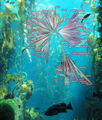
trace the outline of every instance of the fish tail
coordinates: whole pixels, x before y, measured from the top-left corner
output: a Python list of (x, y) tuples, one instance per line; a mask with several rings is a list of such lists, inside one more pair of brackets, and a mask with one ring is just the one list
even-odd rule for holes
[(72, 107), (71, 102), (70, 102), (67, 107), (67, 109), (73, 110), (72, 109)]

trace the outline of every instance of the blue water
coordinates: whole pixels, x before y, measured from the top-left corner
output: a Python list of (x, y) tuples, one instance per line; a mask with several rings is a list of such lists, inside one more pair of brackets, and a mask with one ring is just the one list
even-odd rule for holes
[[(49, 60), (47, 65), (46, 62), (45, 58), (41, 58), (37, 56), (37, 54), (31, 57), (32, 61), (31, 63), (26, 52), (25, 52), (22, 57), (22, 65), (18, 64), (18, 68), (13, 67), (9, 69), (8, 73), (17, 74), (15, 73), (19, 72), (20, 67), (22, 67), (23, 74), (27, 74), (25, 79), (24, 80), (25, 83), (27, 79), (29, 80), (33, 80), (34, 84), (34, 90), (32, 95), (28, 101), (27, 104), (27, 108), (32, 107), (38, 107), (41, 109), (36, 111), (41, 113), (46, 119), (47, 120), (73, 120), (76, 118), (78, 118), (82, 120), (86, 120), (86, 112), (84, 104), (86, 99), (91, 97), (93, 85), (89, 86), (82, 84), (78, 81), (79, 82), (71, 82), (71, 84), (66, 86), (64, 84), (64, 79), (60, 77), (57, 76), (56, 73), (55, 67), (60, 63), (61, 59), (61, 52), (60, 48), (58, 49), (57, 47), (59, 43), (56, 43), (55, 39), (57, 39), (56, 35), (53, 35), (51, 39), (51, 45), (49, 51)], [(38, 0), (40, 1), (36, 1), (36, 9), (35, 7), (34, 10), (38, 11), (39, 10), (54, 9), (55, 6), (59, 6), (62, 8), (58, 9), (58, 14), (59, 12), (61, 16), (62, 15), (68, 12), (69, 16), (72, 16), (72, 12), (70, 12), (70, 10), (75, 9), (81, 9), (80, 7), (82, 3), (83, 0)], [(77, 48), (67, 48), (69, 47), (65, 48), (69, 56), (74, 62), (77, 67), (86, 75), (92, 75), (89, 79), (93, 82), (92, 58), (92, 55), (72, 55), (72, 52), (87, 52), (87, 48), (83, 47)], [(72, 105), (73, 110), (68, 110), (68, 112), (59, 114), (55, 116), (49, 116), (51, 117), (45, 116), (42, 112), (44, 111), (50, 106), (54, 104), (60, 103), (61, 102), (65, 102), (67, 105), (70, 101)], [(18, 23), (16, 23), (12, 22), (12, 26), (14, 30), (15, 41), (18, 41), (15, 49), (17, 50), (16, 57), (17, 55), (16, 64), (21, 62), (20, 61), (19, 53), (21, 49), (20, 41), (24, 39), (22, 36), (17, 35), (17, 29)], [(90, 13), (92, 14), (89, 4), (85, 4), (83, 8), (84, 9), (86, 13)], [(91, 31), (93, 28), (91, 23), (91, 19), (88, 19), (89, 25), (86, 27), (90, 27)], [(4, 7), (2, 4), (1, 11), (3, 12), (5, 11)], [(80, 69), (81, 65), (87, 67), (84, 69)], [(67, 12), (62, 12), (61, 9), (67, 9)], [(59, 81), (54, 81), (53, 79), (55, 78), (59, 78)], [(15, 12), (18, 10), (13, 8)], [(30, 12), (33, 11), (33, 8), (32, 8)], [(26, 46), (26, 43), (22, 45)], [(28, 0), (28, 4), (29, 2), (29, 0)], [(88, 45), (88, 43), (85, 44)], [(32, 50), (29, 51), (32, 52)]]
[[(49, 62), (47, 66), (44, 61), (36, 58), (37, 57), (32, 58), (35, 59), (32, 61), (35, 61), (29, 64), (31, 66), (33, 66), (34, 64), (34, 67), (30, 67), (29, 77), (31, 77), (31, 79), (34, 79), (35, 87), (35, 92), (38, 88), (42, 88), (44, 90), (40, 90), (34, 93), (30, 100), (28, 102), (28, 106), (40, 107), (41, 108), (41, 112), (45, 110), (50, 106), (57, 103), (64, 102), (67, 104), (70, 102), (72, 103), (73, 110), (71, 111), (70, 109), (67, 113), (63, 113), (56, 116), (48, 117), (44, 117), (48, 120), (74, 120), (74, 118), (86, 119), (86, 112), (84, 108), (84, 104), (87, 97), (90, 97), (92, 88), (88, 86), (78, 83), (80, 82), (75, 83), (71, 83), (71, 86), (64, 86), (63, 81), (63, 79), (59, 79), (61, 80), (57, 82), (53, 82), (53, 77), (55, 77), (54, 67), (58, 61), (57, 57), (58, 55), (59, 54), (49, 57)], [(71, 1), (67, 0), (61, 1), (63, 0), (54, 1), (48, 0), (50, 1), (45, 0), (41, 0), (38, 4), (38, 8), (37, 6), (36, 9), (40, 9), (44, 10), (45, 8), (48, 9), (48, 6), (52, 8), (57, 5), (61, 6), (61, 8), (66, 9), (68, 10), (68, 14), (70, 14), (70, 10), (73, 9), (80, 9), (80, 4), (81, 6), (82, 1), (77, 0), (73, 0)], [(70, 56), (75, 62), (76, 66), (86, 66), (86, 69), (82, 69), (83, 73), (86, 74), (92, 74), (92, 56), (75, 55), (70, 55)], [(82, 48), (82, 47), (80, 48), (73, 48), (68, 50), (68, 53), (71, 54), (71, 52), (76, 51), (83, 52), (87, 51), (86, 48)], [(86, 12), (90, 12), (90, 8), (88, 6), (85, 10)], [(38, 64), (41, 63), (41, 67), (39, 68), (38, 69), (36, 65), (37, 65)], [(36, 73), (35, 67), (35, 65), (38, 71)], [(24, 67), (28, 69), (28, 64), (27, 66)], [(41, 78), (39, 75), (42, 73)], [(59, 9), (60, 14), (62, 14), (60, 11)], [(53, 41), (52, 44), (55, 44)], [(48, 82), (48, 86), (47, 84), (46, 82)], [(55, 48), (56, 50), (56, 47)]]

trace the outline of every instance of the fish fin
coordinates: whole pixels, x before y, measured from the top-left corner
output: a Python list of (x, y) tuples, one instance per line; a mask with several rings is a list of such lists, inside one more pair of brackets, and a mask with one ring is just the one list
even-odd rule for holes
[(73, 110), (72, 109), (72, 107), (71, 102), (70, 102), (67, 107), (67, 109)]
[(81, 23), (83, 23), (83, 19), (82, 18)]
[(65, 103), (61, 103), (62, 106), (66, 106), (66, 104)]

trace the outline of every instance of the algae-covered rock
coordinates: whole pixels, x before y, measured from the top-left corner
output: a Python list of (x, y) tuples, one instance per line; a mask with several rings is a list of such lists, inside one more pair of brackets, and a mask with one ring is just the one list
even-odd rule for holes
[(23, 117), (23, 106), (22, 102), (19, 98), (15, 98), (13, 99), (6, 99), (0, 100), (0, 120), (24, 120)]

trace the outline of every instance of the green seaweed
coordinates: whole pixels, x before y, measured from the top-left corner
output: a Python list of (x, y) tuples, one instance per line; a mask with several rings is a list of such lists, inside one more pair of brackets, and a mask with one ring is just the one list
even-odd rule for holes
[[(23, 120), (23, 111), (22, 113), (23, 109), (22, 102), (19, 98), (14, 98), (16, 99), (6, 99), (8, 100), (5, 99), (1, 100), (0, 103), (0, 119), (1, 119), (5, 118), (4, 116), (6, 116), (6, 118), (7, 120), (12, 120), (10, 119), (19, 120)], [(20, 109), (19, 107), (20, 105)], [(10, 110), (10, 114), (9, 112)], [(8, 118), (9, 117), (11, 118)]]
[(25, 0), (18, 0), (18, 9), (19, 7), (18, 13), (22, 21), (25, 21), (24, 8), (25, 10)]
[(36, 112), (34, 112), (34, 108), (29, 108), (31, 109), (26, 109), (25, 113), (26, 115), (27, 120), (33, 120), (31, 119), (38, 120), (46, 120), (40, 113)]
[[(21, 74), (17, 74), (13, 75), (14, 74), (8, 74), (9, 64), (11, 68), (11, 65), (10, 60), (11, 60), (13, 64), (13, 59), (15, 52), (14, 43), (15, 45), (14, 31), (12, 27), (12, 23), (17, 22), (18, 26), (18, 31), (20, 39), (20, 43), (22, 43), (23, 45), (24, 39), (24, 24), (26, 17), (26, 13), (24, 13), (29, 11), (28, 10), (26, 7), (26, 11), (25, 11), (26, 1), (24, 0), (18, 0), (18, 6), (17, 4), (18, 10), (18, 16), (15, 12), (14, 14), (10, 4), (5, 4), (5, 7), (6, 11), (4, 12), (0, 12), (0, 17), (1, 21), (0, 26), (0, 37), (0, 59), (0, 79), (1, 77), (0, 84), (0, 107), (1, 113), (3, 110), (3, 106), (7, 107), (7, 111), (8, 110), (14, 111), (14, 114), (15, 120), (23, 120), (23, 118), (24, 116), (26, 120), (32, 120), (32, 116), (28, 119), (27, 117), (32, 114), (31, 113), (26, 116), (26, 113), (28, 113), (23, 111), (26, 111), (26, 103), (32, 94), (33, 93), (34, 85), (32, 81), (30, 80), (23, 82), (24, 78), (25, 79), (22, 75), (23, 73), (21, 69)], [(41, 114), (37, 113), (34, 112), (32, 108), (32, 111), (33, 119), (38, 120), (45, 120), (43, 116)], [(15, 94), (15, 95), (14, 99), (10, 98), (6, 99), (4, 99), (5, 95), (7, 95), (11, 93), (11, 92)], [(15, 85), (13, 90), (11, 91), (8, 90), (10, 86), (9, 87), (9, 83), (12, 81), (15, 82)], [(35, 1), (31, 0), (30, 3), (34, 3), (31, 5), (35, 5)], [(21, 65), (22, 61), (22, 57), (20, 61), (21, 62), (20, 65), (22, 67)], [(19, 18), (21, 19), (18, 19)], [(22, 48), (22, 45), (21, 46)]]
[[(97, 92), (102, 92), (102, 0), (99, 0), (99, 6), (98, 4), (97, 8), (92, 8), (92, 11), (96, 13), (97, 13), (97, 31), (99, 32), (99, 36), (96, 39), (96, 45), (94, 49), (93, 50), (93, 58), (94, 74), (94, 91)], [(87, 111), (87, 120), (101, 120), (102, 118), (102, 100), (96, 96), (97, 97), (93, 97), (87, 100), (85, 104), (85, 107)]]
[(11, 57), (12, 58), (13, 61), (13, 57), (10, 56), (12, 56), (14, 53), (15, 52), (13, 48), (14, 42), (14, 37), (13, 30), (11, 24), (11, 22), (7, 19), (3, 18), (2, 20), (1, 27), (1, 35), (2, 33), (0, 44), (1, 44), (0, 49), (0, 67), (1, 65), (0, 74), (1, 79), (4, 79), (4, 77), (6, 73), (6, 71), (11, 63), (9, 62), (8, 64), (8, 59)]

